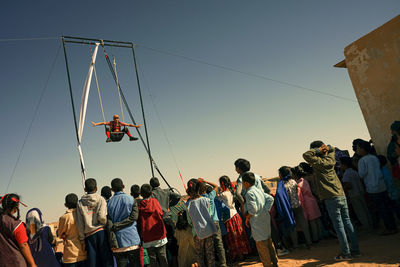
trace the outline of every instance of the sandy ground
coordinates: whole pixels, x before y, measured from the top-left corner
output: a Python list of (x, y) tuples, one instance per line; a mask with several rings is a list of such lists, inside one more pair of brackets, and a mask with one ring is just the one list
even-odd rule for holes
[[(361, 232), (359, 230), (359, 243), (362, 254), (362, 257), (348, 261), (334, 261), (333, 259), (338, 253), (339, 245), (336, 239), (324, 240), (314, 245), (312, 249), (300, 248), (287, 255), (280, 257), (278, 262), (280, 267), (291, 266), (355, 266), (359, 267), (364, 266), (400, 266), (400, 233), (389, 236), (381, 236), (377, 233)], [(257, 258), (252, 258), (243, 262), (231, 265), (235, 267), (240, 266), (253, 266), (262, 267)]]

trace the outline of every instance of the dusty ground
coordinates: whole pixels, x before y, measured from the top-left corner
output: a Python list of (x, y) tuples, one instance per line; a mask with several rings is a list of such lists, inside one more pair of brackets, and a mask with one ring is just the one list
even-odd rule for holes
[[(359, 232), (359, 243), (362, 254), (362, 257), (348, 261), (341, 261), (339, 262), (332, 260), (338, 253), (339, 244), (336, 239), (324, 240), (314, 245), (312, 249), (308, 250), (304, 248), (297, 249), (289, 254), (279, 258), (279, 267), (292, 266), (356, 266), (360, 267), (367, 266), (400, 266), (400, 233), (389, 236), (381, 236), (376, 233)], [(246, 261), (231, 266), (246, 266), (263, 267), (256, 257)]]

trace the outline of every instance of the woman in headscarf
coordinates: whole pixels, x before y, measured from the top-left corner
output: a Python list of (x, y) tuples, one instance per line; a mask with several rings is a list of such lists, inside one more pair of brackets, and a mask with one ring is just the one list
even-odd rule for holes
[(28, 242), (33, 256), (36, 263), (38, 267), (59, 267), (60, 265), (56, 259), (52, 245), (54, 242), (54, 238), (51, 232), (50, 227), (45, 224), (43, 220), (41, 211), (37, 208), (33, 208), (27, 212), (26, 218), (27, 232), (29, 238)]

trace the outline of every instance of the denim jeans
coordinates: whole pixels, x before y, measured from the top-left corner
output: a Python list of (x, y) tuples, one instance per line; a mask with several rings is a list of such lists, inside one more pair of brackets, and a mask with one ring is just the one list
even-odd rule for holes
[(341, 249), (341, 253), (346, 255), (350, 254), (350, 250), (346, 234), (347, 231), (351, 245), (351, 252), (356, 253), (360, 252), (356, 233), (350, 219), (347, 202), (345, 196), (339, 196), (331, 198), (325, 200), (325, 205), (329, 214), (331, 220), (338, 238)]

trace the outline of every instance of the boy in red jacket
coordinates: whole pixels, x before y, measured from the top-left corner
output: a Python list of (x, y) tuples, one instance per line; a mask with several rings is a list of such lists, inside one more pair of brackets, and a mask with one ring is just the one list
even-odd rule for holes
[(168, 267), (168, 264), (166, 250), (166, 245), (168, 241), (166, 235), (166, 229), (163, 222), (163, 213), (160, 205), (157, 199), (153, 198), (150, 198), (152, 194), (152, 187), (148, 184), (144, 184), (141, 188), (141, 193), (143, 200), (139, 204), (139, 212), (138, 223), (140, 230), (141, 236), (143, 243), (143, 247), (147, 249), (150, 262), (150, 266)]

